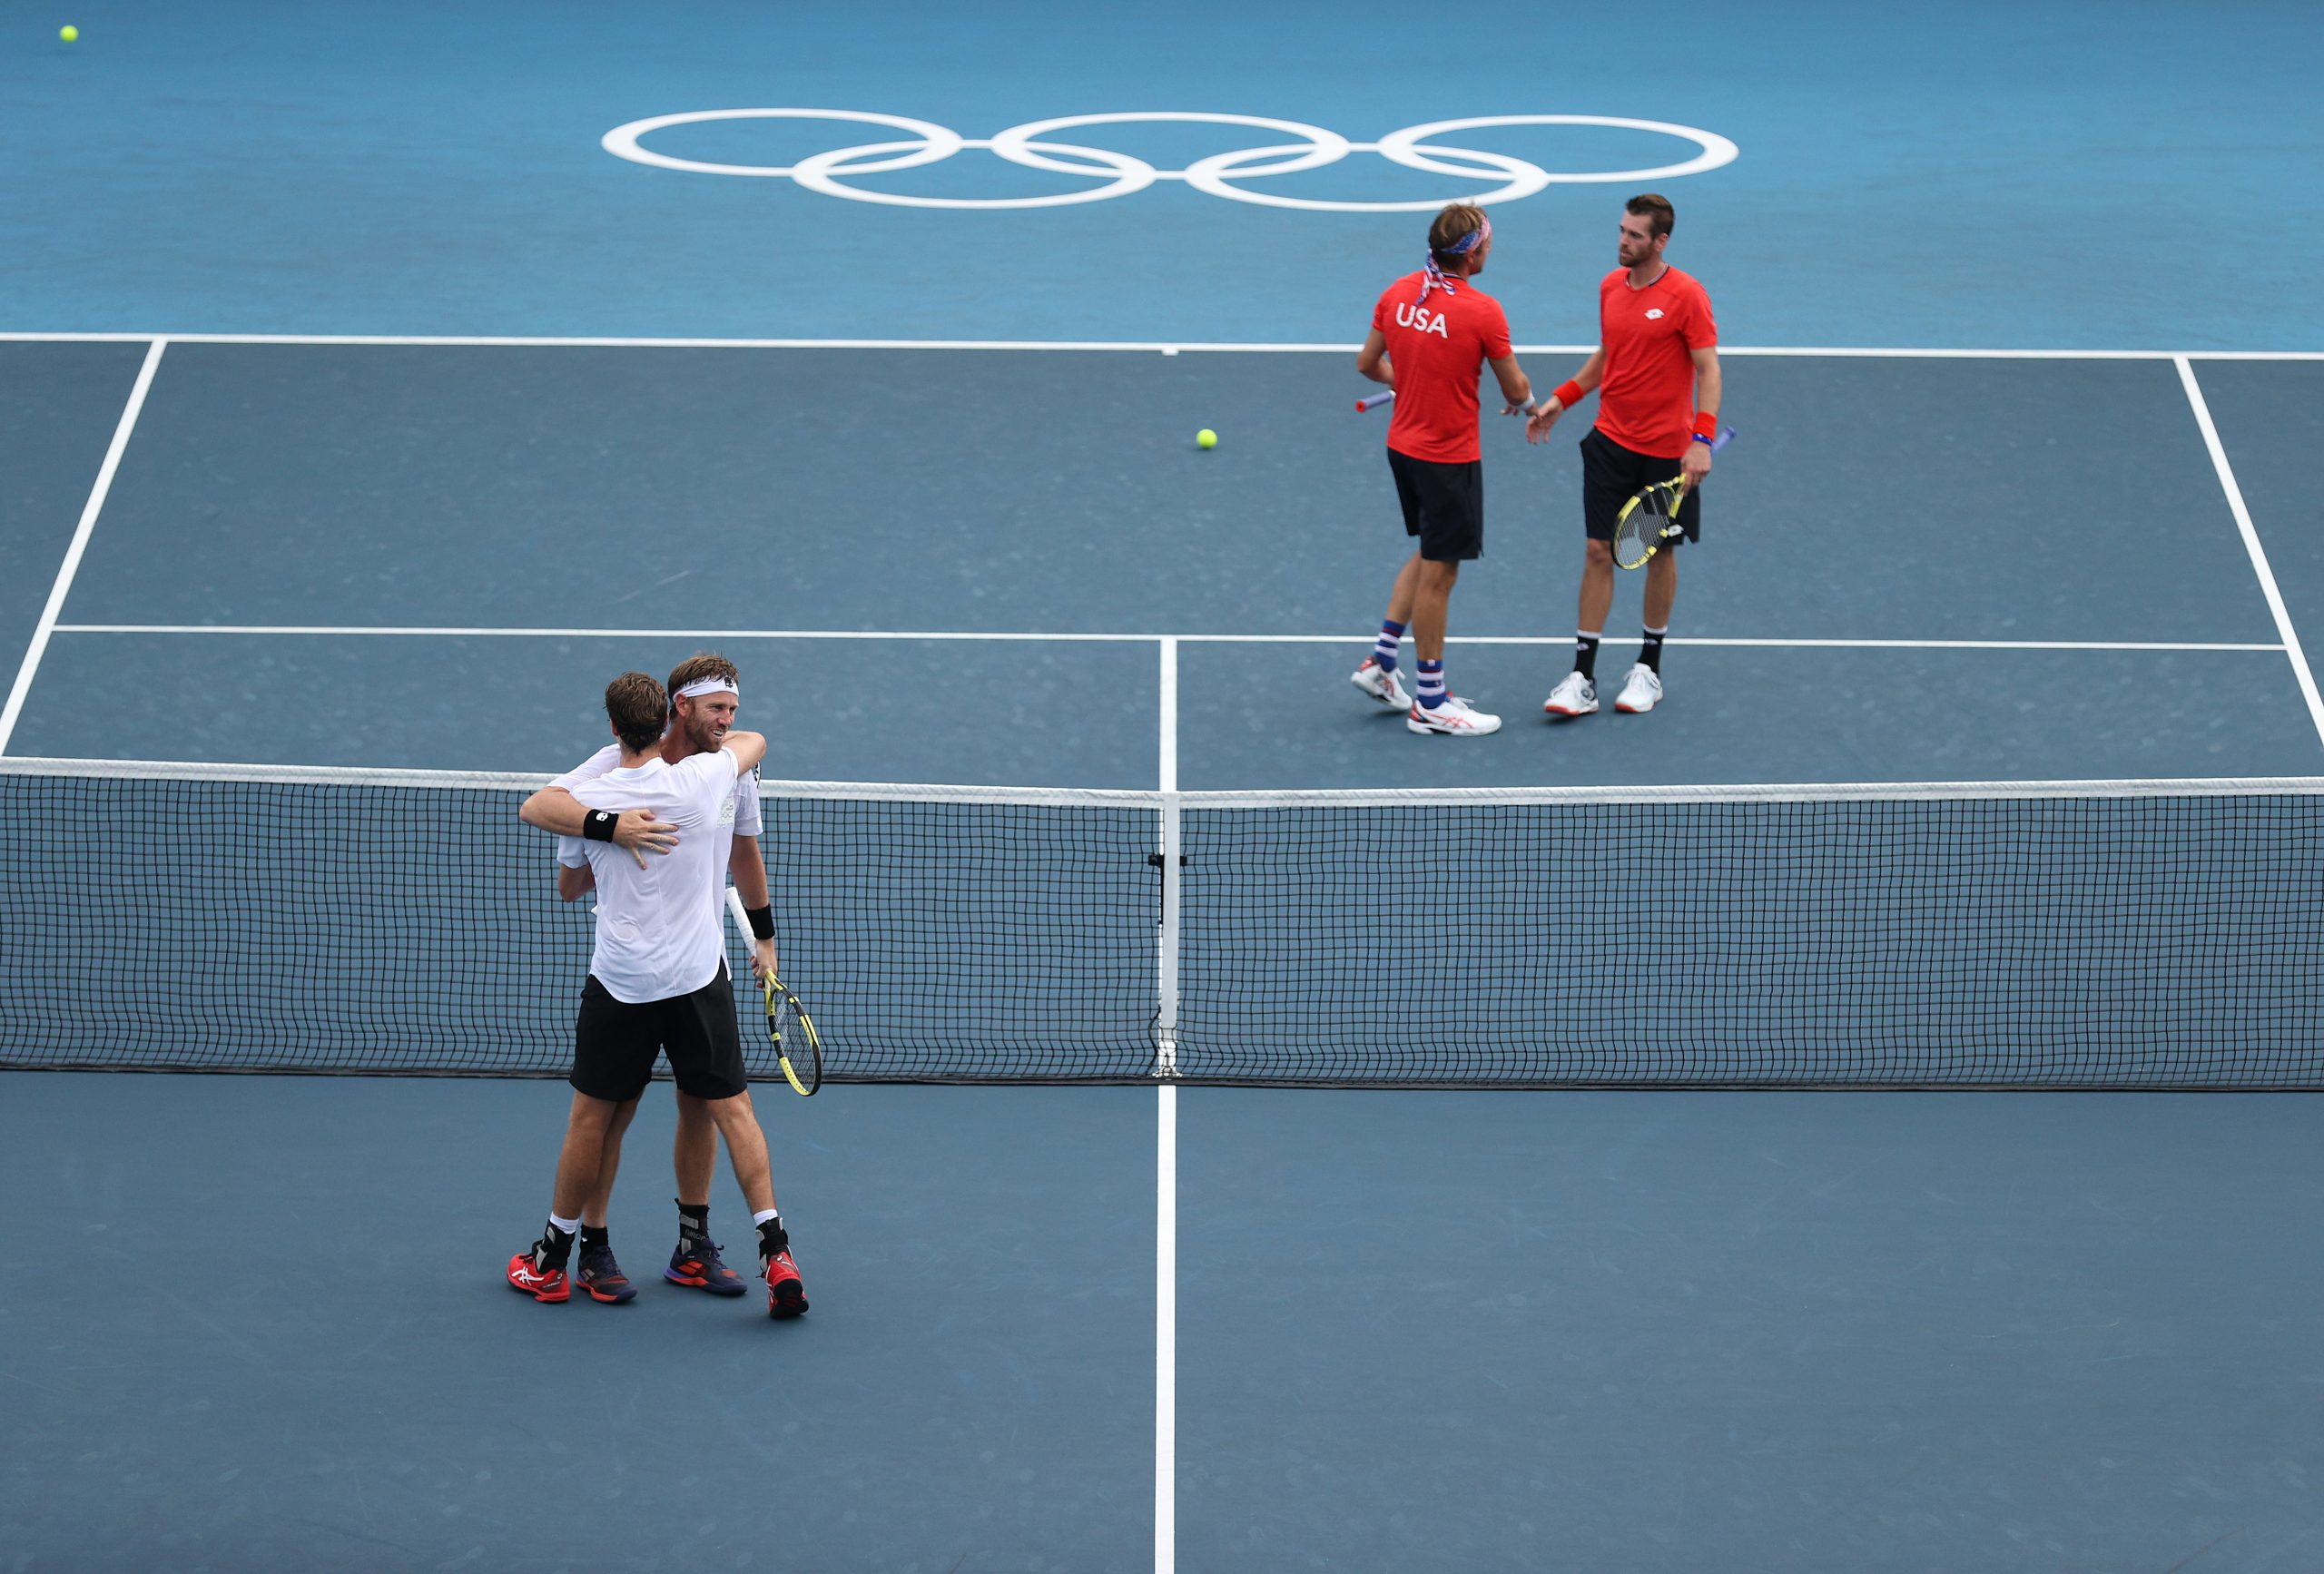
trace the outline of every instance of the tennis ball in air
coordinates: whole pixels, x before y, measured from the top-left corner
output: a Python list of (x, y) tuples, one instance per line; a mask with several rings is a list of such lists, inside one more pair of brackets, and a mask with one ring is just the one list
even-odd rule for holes
[(76, 41), (79, 35), (77, 26), (69, 24), (62, 26), (59, 35), (62, 41), (68, 43)]
[(1196, 432), (1196, 441), (1198, 448), (1205, 450), (1212, 449), (1216, 446), (1218, 439), (1216, 433), (1208, 428)]

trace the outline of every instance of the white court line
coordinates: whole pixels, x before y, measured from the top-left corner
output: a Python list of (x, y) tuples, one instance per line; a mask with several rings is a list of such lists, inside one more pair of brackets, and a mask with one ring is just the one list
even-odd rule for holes
[[(1176, 900), (1165, 900), (1157, 951), (1158, 1044), (1165, 1077), (1157, 1088), (1156, 1389), (1154, 1555), (1156, 1574), (1175, 1574), (1175, 1358), (1177, 1206), (1177, 1086), (1166, 1075), (1175, 1067), (1177, 934)], [(1163, 794), (1176, 794), (1178, 784), (1177, 715), (1178, 712), (1177, 641), (1168, 636), (1158, 641), (1158, 788)], [(1177, 818), (1174, 802), (1166, 797), (1162, 818), (1161, 854), (1166, 897), (1177, 890)]]
[[(636, 628), (439, 626), (412, 625), (58, 624), (55, 632), (73, 634), (181, 635), (587, 638), (715, 641), (908, 641), (1033, 643), (1360, 644), (1372, 635), (1357, 631), (1343, 634), (1177, 634), (1013, 631), (712, 630)], [(2257, 643), (1687, 636), (1669, 638), (1668, 644), (1707, 647), (2024, 650), (2114, 652), (2280, 652), (2283, 644)], [(1452, 635), (1446, 643), (1467, 645), (1567, 646), (1571, 635)], [(1608, 636), (1608, 644), (1638, 644), (1638, 636)]]
[(1177, 636), (1163, 636), (1159, 641), (1159, 790), (1165, 792), (1177, 792), (1177, 710), (1178, 706)]
[(1175, 1568), (1175, 1344), (1177, 1211), (1177, 1086), (1166, 1081), (1157, 1089), (1157, 1338), (1155, 1471), (1155, 1574), (1173, 1574)]
[(2324, 740), (2324, 702), (2308, 662), (2197, 379), (2188, 358), (2177, 358), (2177, 371), (2265, 599), (2275, 622), (2320, 742)]
[(0, 714), (0, 754), (5, 752), (93, 533), (168, 341), (157, 338), (150, 344), (15, 680)]
[[(537, 348), (908, 350), (1355, 354), (1357, 343), (1299, 341), (1208, 342), (1146, 340), (1052, 340), (566, 336), (365, 335), (173, 333), (158, 336), (180, 344), (457, 348)], [(1720, 346), (1722, 356), (2038, 360), (2324, 360), (2324, 351), (2291, 351), (1762, 346)], [(153, 340), (152, 332), (0, 332), (0, 342), (128, 343)], [(1587, 354), (1595, 345), (1521, 344), (1515, 351), (1529, 354)]]

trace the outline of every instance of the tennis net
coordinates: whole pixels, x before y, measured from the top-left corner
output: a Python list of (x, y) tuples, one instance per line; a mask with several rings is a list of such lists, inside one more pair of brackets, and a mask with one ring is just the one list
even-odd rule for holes
[[(2256, 781), (1220, 794), (765, 783), (766, 842), (784, 973), (817, 1017), (832, 1079), (868, 1081), (1200, 1082), (1309, 1085), (2324, 1087), (2324, 778)], [(543, 777), (1, 759), (0, 1067), (561, 1076), (591, 943), (589, 906), (555, 899), (553, 843), (514, 813)]]

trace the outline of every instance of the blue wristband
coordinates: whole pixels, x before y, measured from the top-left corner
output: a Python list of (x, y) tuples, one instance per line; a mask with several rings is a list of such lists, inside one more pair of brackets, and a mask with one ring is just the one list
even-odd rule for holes
[(1714, 444), (1714, 439), (1700, 434), (1693, 434), (1690, 438), (1694, 442), (1702, 443), (1708, 446)]

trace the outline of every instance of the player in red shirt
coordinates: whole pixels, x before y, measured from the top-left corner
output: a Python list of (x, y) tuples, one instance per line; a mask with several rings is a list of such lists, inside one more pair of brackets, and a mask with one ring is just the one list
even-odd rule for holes
[[(1667, 199), (1649, 192), (1629, 199), (1620, 230), (1617, 268), (1600, 284), (1600, 344), (1574, 376), (1533, 412), (1528, 422), (1529, 441), (1541, 441), (1561, 415), (1595, 388), (1600, 395), (1599, 419), (1581, 445), (1587, 555), (1581, 585), (1575, 665), (1544, 702), (1545, 713), (1578, 717), (1598, 710), (1593, 663), (1614, 588), (1611, 544), (1620, 507), (1641, 488), (1672, 479), (1674, 465), (1689, 487), (1677, 517), (1688, 543), (1700, 538), (1700, 485), (1710, 471), (1722, 388), (1712, 307), (1701, 283), (1663, 260), (1676, 215)], [(1618, 712), (1649, 712), (1663, 695), (1659, 665), (1677, 583), (1675, 537), (1647, 563), (1642, 650), (1615, 702)]]
[[(1531, 388), (1512, 354), (1502, 306), (1473, 285), (1492, 250), (1492, 226), (1482, 208), (1458, 202), (1443, 209), (1431, 225), (1425, 268), (1398, 280), (1379, 298), (1357, 368), (1363, 375), (1396, 390), (1386, 448), (1407, 531), (1419, 544), (1397, 574), (1376, 647), (1351, 677), (1357, 688), (1387, 706), (1405, 710), (1410, 732), (1462, 736), (1489, 735), (1502, 723), (1444, 688), (1443, 653), (1448, 603), (1462, 562), (1482, 555), (1482, 497), (1478, 389), (1481, 366), (1491, 365), (1510, 413), (1530, 406)], [(1408, 625), (1416, 646), (1416, 694), (1408, 694), (1397, 674), (1398, 648)]]

